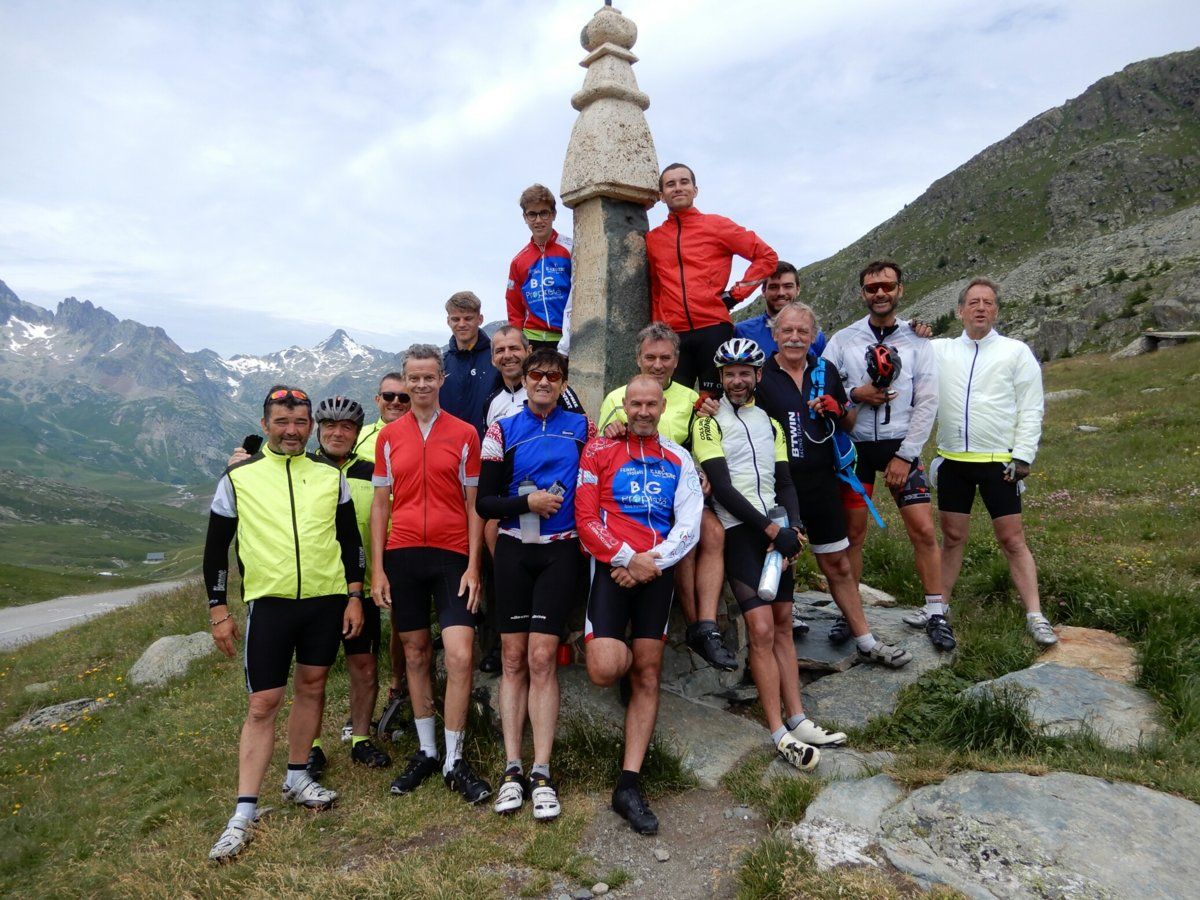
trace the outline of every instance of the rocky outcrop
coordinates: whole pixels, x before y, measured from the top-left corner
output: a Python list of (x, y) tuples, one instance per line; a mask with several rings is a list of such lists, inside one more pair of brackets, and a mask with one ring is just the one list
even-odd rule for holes
[(146, 649), (129, 671), (128, 675), (130, 684), (161, 687), (171, 680), (184, 675), (192, 662), (208, 655), (215, 649), (211, 634), (207, 632), (198, 632), (187, 635), (169, 635), (158, 639)]

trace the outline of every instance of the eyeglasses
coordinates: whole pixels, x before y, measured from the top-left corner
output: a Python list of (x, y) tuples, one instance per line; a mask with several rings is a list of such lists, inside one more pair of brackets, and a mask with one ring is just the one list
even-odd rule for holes
[(536, 382), (545, 380), (552, 384), (560, 382), (563, 378), (563, 374), (558, 371), (547, 371), (532, 369), (526, 373), (526, 377)]
[(410, 397), (407, 393), (399, 392), (386, 391), (379, 393), (379, 397), (383, 399), (385, 403), (390, 403), (398, 401), (405, 403), (410, 402)]
[(268, 396), (268, 402), (272, 402), (284, 400), (289, 398), (299, 402), (307, 404), (311, 406), (311, 402), (307, 394), (300, 390), (296, 389), (281, 389), (271, 392)]
[(896, 281), (885, 281), (861, 285), (863, 293), (869, 296), (881, 292), (890, 293), (896, 289), (899, 283)]
[(550, 210), (542, 210), (538, 211), (529, 211), (524, 213), (525, 220), (534, 221), (542, 219), (552, 219), (554, 216), (554, 211)]

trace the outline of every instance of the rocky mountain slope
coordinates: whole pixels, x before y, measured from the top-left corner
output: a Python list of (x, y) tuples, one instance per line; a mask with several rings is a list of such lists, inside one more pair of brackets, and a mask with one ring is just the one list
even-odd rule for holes
[(1097, 82), (1077, 98), (1041, 114), (936, 182), (905, 208), (832, 257), (808, 266), (801, 272), (802, 295), (817, 308), (826, 326), (837, 327), (861, 315), (856, 272), (869, 258), (891, 256), (904, 266), (906, 280), (905, 313), (916, 312), (932, 320), (952, 312), (958, 290), (974, 275), (987, 275), (1000, 281), (1006, 293), (1003, 326), (1008, 333), (1027, 339), (1043, 358), (1121, 345), (1143, 328), (1194, 328), (1200, 318), (1200, 55), (1199, 49), (1139, 62)]
[(7, 467), (60, 479), (67, 470), (125, 474), (181, 484), (206, 479), (220, 471), (229, 450), (261, 415), (258, 405), (270, 384), (281, 382), (301, 385), (318, 395), (345, 393), (367, 402), (376, 389), (379, 375), (400, 365), (399, 355), (358, 344), (340, 329), (313, 348), (293, 347), (261, 357), (238, 355), (226, 360), (210, 349), (188, 354), (161, 329), (118, 318), (86, 301), (68, 297), (52, 312), (22, 301), (0, 281), (0, 415), (5, 423), (0, 436)]

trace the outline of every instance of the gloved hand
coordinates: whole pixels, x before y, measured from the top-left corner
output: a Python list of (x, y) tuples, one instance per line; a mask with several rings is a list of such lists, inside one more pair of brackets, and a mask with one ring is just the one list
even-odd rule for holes
[(796, 532), (791, 527), (784, 527), (779, 530), (774, 539), (774, 548), (780, 552), (782, 556), (788, 559), (795, 557), (799, 554), (801, 547), (800, 541)]
[(841, 419), (846, 413), (845, 405), (828, 393), (816, 398), (813, 408), (819, 415)]
[(734, 297), (730, 290), (725, 290), (719, 296), (719, 298), (728, 310), (732, 311), (737, 306), (740, 301)]
[(1018, 482), (1029, 476), (1031, 469), (1031, 464), (1017, 458), (1013, 458), (1004, 468), (1003, 476), (1005, 481), (1014, 482)]

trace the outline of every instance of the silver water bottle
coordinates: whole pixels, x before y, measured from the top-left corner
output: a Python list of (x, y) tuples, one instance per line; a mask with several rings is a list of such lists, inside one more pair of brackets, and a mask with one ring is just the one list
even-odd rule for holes
[[(537, 544), (540, 540), (540, 517), (536, 512), (531, 511), (520, 514), (519, 518), (522, 543), (531, 544)], [(538, 490), (536, 485), (532, 480), (526, 479), (520, 482), (518, 486), (518, 496), (526, 496)]]
[[(764, 563), (757, 592), (760, 599), (767, 601), (774, 601), (777, 595), (781, 578), (784, 561), (781, 553), (777, 550), (772, 550), (767, 553)], [(788, 527), (789, 522), (786, 510), (781, 506), (776, 506), (770, 512), (770, 520), (782, 528)]]

